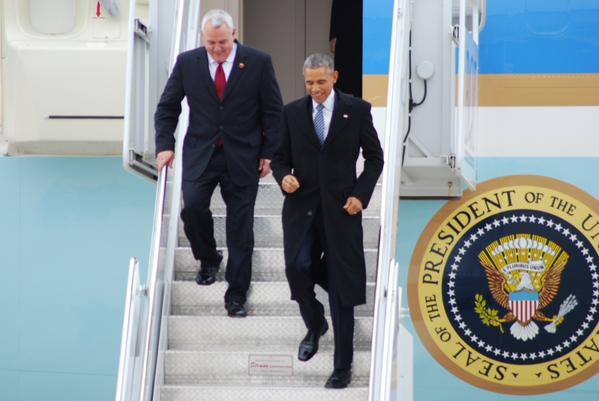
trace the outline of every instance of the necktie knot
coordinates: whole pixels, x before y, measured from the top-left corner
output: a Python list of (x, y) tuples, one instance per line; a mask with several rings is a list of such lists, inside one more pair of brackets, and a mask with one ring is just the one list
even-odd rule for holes
[(318, 112), (320, 112), (324, 109), (324, 105), (321, 103), (319, 103), (316, 108)]

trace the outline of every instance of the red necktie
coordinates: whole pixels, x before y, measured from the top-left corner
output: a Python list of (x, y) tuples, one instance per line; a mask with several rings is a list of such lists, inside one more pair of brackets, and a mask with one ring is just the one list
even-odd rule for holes
[(224, 94), (226, 86), (226, 80), (224, 70), (222, 64), (223, 63), (219, 63), (215, 75), (215, 81), (214, 79), (215, 86), (218, 96), (222, 102), (224, 95)]

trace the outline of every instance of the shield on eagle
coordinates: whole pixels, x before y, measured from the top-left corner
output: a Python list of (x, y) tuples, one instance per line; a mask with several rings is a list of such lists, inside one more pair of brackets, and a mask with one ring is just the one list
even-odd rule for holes
[(539, 301), (540, 297), (538, 292), (520, 291), (519, 292), (511, 293), (509, 297), (509, 306), (516, 319), (526, 325), (531, 321), (539, 306)]

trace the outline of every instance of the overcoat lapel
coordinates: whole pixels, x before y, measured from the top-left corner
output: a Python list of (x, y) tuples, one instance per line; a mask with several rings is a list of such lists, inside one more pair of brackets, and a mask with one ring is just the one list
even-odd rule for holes
[(328, 134), (323, 144), (323, 147), (328, 145), (338, 137), (340, 132), (344, 130), (342, 129), (348, 124), (352, 117), (351, 109), (351, 103), (347, 101), (344, 95), (340, 95), (336, 90), (335, 95), (335, 103), (329, 129)]
[(214, 100), (220, 102), (215, 86), (214, 82), (210, 74), (208, 63), (208, 58), (206, 49), (203, 46), (198, 53), (197, 60), (198, 58), (198, 68), (199, 74), (207, 87), (208, 92), (213, 96)]

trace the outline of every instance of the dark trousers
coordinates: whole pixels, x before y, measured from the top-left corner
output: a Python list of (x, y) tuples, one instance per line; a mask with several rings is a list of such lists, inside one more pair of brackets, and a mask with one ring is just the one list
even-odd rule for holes
[(306, 235), (294, 262), (287, 271), (287, 277), (299, 305), (300, 313), (308, 330), (317, 331), (321, 329), (325, 319), (323, 306), (316, 298), (314, 290), (315, 284), (319, 284), (328, 291), (335, 345), (334, 358), (334, 369), (350, 369), (353, 357), (354, 307), (342, 305), (336, 290), (335, 283), (331, 281), (326, 262), (326, 243), (321, 215), (317, 213), (313, 223)]
[(184, 204), (181, 214), (184, 224), (184, 231), (190, 242), (194, 258), (200, 261), (202, 265), (216, 265), (218, 257), (214, 235), (214, 224), (210, 207), (210, 201), (216, 185), (220, 185), (221, 193), (226, 205), (226, 240), (228, 252), (228, 258), (225, 277), (228, 283), (228, 288), (225, 294), (225, 302), (235, 301), (245, 303), (246, 295), (251, 279), (251, 266), (254, 243), (253, 223), (254, 219), (254, 207), (258, 186), (258, 180), (245, 186), (238, 186), (234, 184), (228, 173), (223, 147), (215, 149), (206, 169), (199, 179), (194, 181), (183, 181), (182, 185)]

